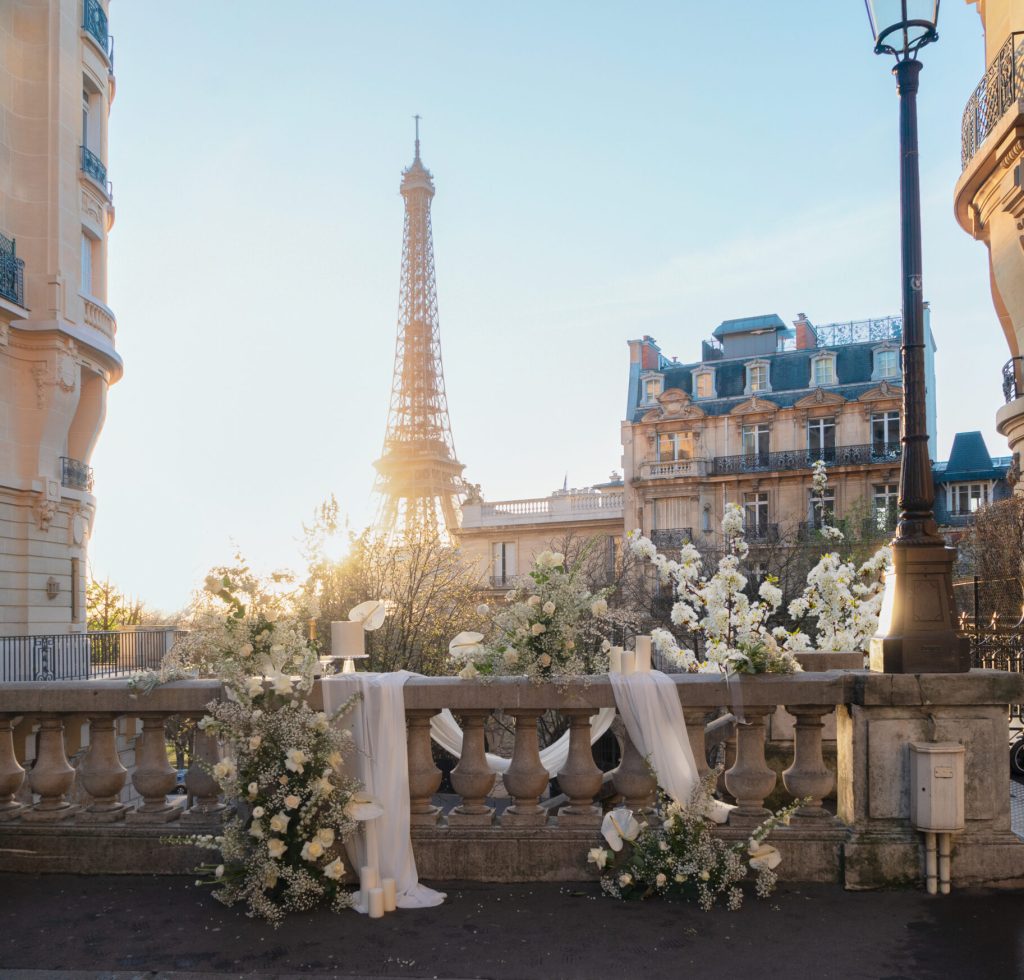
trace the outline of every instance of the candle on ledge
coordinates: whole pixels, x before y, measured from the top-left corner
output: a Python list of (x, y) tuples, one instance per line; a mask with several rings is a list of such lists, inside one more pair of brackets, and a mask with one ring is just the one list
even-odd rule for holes
[(622, 669), (622, 660), (623, 648), (619, 646), (612, 646), (609, 652), (609, 673), (620, 673)]
[(372, 866), (363, 866), (360, 870), (360, 888), (364, 900), (370, 889), (379, 887), (380, 883), (379, 878), (379, 872), (377, 868)]
[(648, 635), (637, 635), (635, 642), (635, 668), (637, 672), (650, 672), (652, 664), (652, 638)]
[(634, 651), (623, 651), (621, 655), (621, 671), (623, 675), (634, 674), (636, 667), (636, 655)]
[(384, 894), (381, 887), (370, 888), (368, 895), (368, 913), (370, 918), (381, 918), (384, 914)]
[(381, 886), (383, 894), (383, 907), (385, 912), (391, 912), (395, 911), (397, 907), (396, 896), (396, 883), (394, 878), (384, 878), (381, 882)]

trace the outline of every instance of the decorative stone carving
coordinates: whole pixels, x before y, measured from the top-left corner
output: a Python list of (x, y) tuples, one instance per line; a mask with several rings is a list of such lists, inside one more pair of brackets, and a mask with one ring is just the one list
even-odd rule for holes
[(56, 501), (49, 499), (45, 496), (41, 496), (37, 502), (35, 508), (35, 512), (38, 526), (41, 531), (48, 532), (51, 524), (55, 517), (58, 511), (58, 505)]

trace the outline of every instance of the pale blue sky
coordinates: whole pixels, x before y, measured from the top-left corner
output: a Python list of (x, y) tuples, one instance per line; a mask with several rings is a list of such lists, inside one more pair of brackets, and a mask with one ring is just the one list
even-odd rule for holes
[[(260, 567), (297, 566), (300, 523), (333, 491), (357, 528), (373, 518), (372, 461), (380, 452), (392, 369), (402, 227), (399, 175), (412, 157), (412, 113), (422, 113), (423, 158), (438, 184), (433, 213), (442, 340), (454, 436), (459, 457), (490, 499), (545, 494), (563, 482), (584, 486), (619, 468), (628, 338), (652, 333), (668, 355), (697, 359), (700, 342), (722, 319), (769, 312), (826, 323), (899, 311), (897, 100), (887, 61), (874, 55), (860, 0), (709, 3), (386, 3), (122, 0), (112, 5), (118, 89), (110, 124), (110, 169), (118, 215), (110, 241), (110, 304), (117, 314), (126, 374), (110, 395), (107, 423), (94, 458), (99, 509), (91, 553), (93, 571), (163, 609), (179, 608), (210, 565), (229, 558), (234, 542)], [(940, 456), (958, 429), (982, 429), (994, 454), (1007, 451), (993, 427), (1005, 348), (990, 302), (985, 248), (960, 231), (952, 216), (962, 108), (985, 69), (981, 25), (973, 6), (944, 4), (938, 44), (924, 51), (920, 101), (925, 280), (936, 335)]]

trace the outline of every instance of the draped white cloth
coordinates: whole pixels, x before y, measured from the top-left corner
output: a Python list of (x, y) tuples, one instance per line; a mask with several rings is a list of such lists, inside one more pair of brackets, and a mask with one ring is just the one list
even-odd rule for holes
[[(674, 800), (684, 805), (688, 803), (700, 777), (686, 730), (684, 716), (675, 684), (670, 677), (660, 671), (653, 670), (627, 674), (613, 673), (609, 675), (619, 713), (633, 744), (641, 755), (649, 760), (655, 771), (659, 785)], [(733, 806), (714, 800), (711, 809), (707, 815), (717, 823), (725, 823)]]
[[(455, 757), (461, 757), (463, 733), (451, 712), (444, 708), (441, 713), (431, 718), (431, 734), (435, 742)], [(540, 760), (545, 769), (552, 778), (564, 767), (568, 757), (570, 733), (566, 732), (552, 744), (540, 751)], [(602, 708), (591, 720), (591, 744), (595, 743), (611, 726), (615, 717), (615, 708)], [(511, 760), (487, 752), (486, 761), (491, 771), (502, 774), (508, 770)]]
[[(345, 844), (349, 859), (356, 870), (367, 865), (379, 868), (381, 878), (395, 878), (398, 908), (419, 908), (441, 905), (447, 895), (419, 883), (410, 835), (409, 789), (404, 694), (404, 683), (412, 674), (407, 671), (380, 674), (366, 673), (341, 674), (323, 678), (324, 710), (331, 715), (355, 694), (363, 695), (341, 722), (351, 729), (356, 750), (346, 759), (349, 774), (359, 780), (367, 792), (380, 800), (384, 811), (380, 817), (362, 823), (363, 833), (354, 834)], [(365, 903), (358, 910), (366, 913)]]

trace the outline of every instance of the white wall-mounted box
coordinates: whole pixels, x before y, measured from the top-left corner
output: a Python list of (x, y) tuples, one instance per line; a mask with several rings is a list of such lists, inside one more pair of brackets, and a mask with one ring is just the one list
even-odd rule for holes
[(941, 833), (957, 832), (964, 830), (965, 810), (965, 747), (955, 742), (910, 743), (911, 815), (911, 823), (917, 830)]

